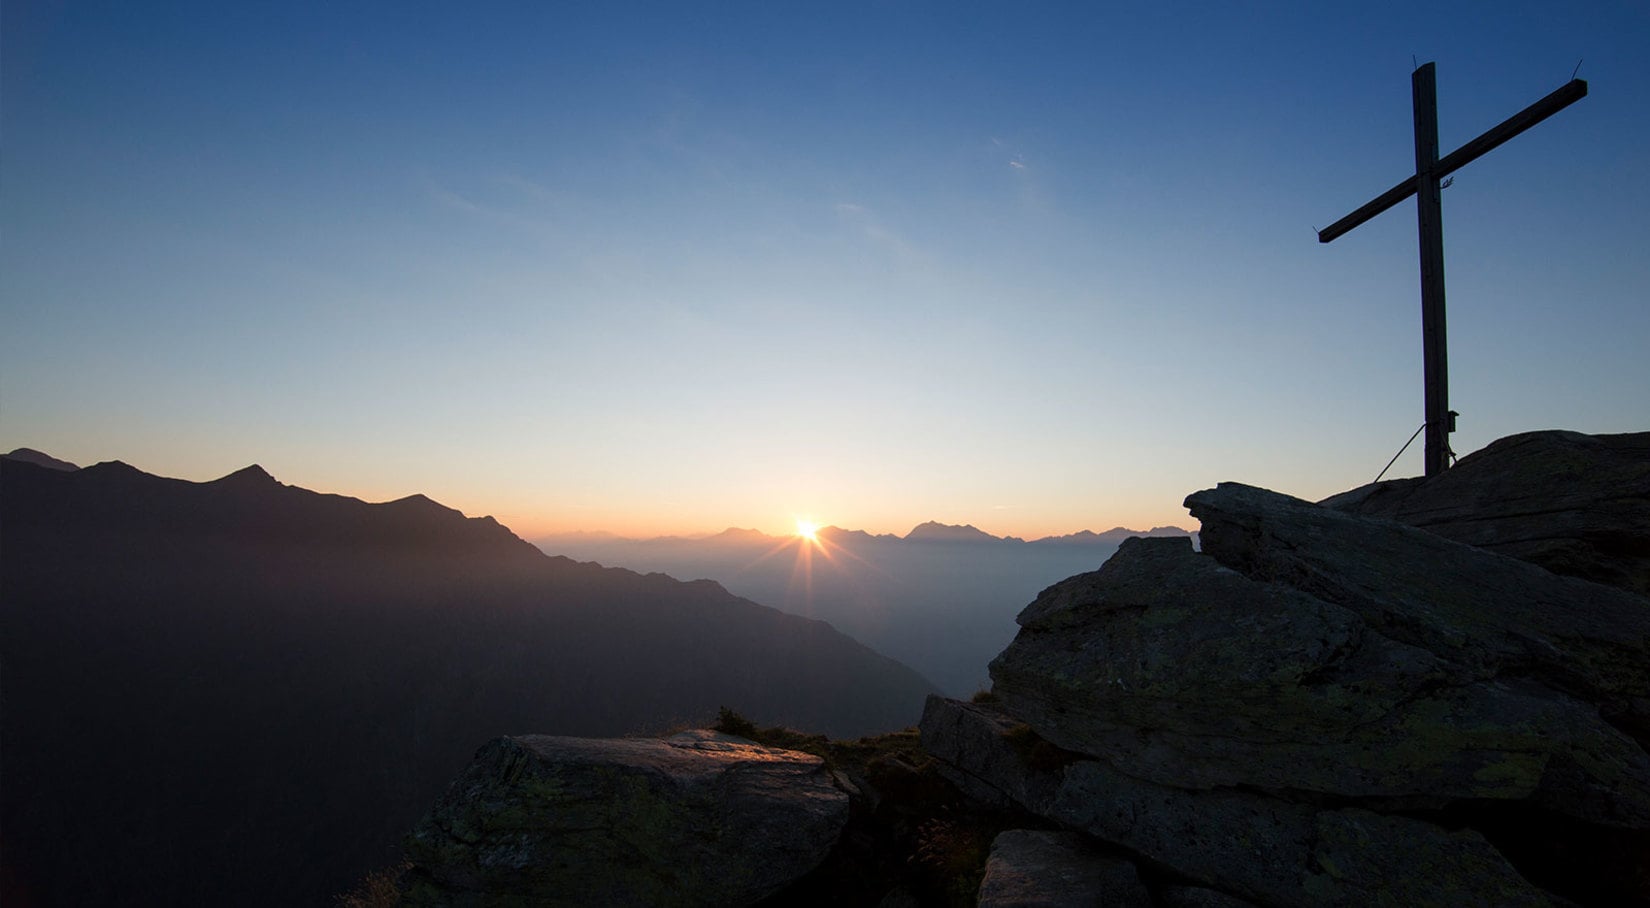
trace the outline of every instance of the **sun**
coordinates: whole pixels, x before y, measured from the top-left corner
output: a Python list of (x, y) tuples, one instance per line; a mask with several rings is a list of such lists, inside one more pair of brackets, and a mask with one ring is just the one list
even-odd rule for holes
[(809, 542), (817, 544), (819, 542), (817, 534), (819, 529), (818, 525), (812, 521), (800, 519), (796, 519), (795, 524), (795, 534), (799, 537)]

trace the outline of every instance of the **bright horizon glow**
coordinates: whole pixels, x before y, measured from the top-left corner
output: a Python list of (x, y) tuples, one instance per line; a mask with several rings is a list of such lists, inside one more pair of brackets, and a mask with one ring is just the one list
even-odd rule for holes
[[(0, 3), (0, 236), (0, 451), (26, 446), (84, 465), (117, 458), (153, 474), (206, 482), (257, 462), (283, 483), (380, 502), (419, 493), (472, 516), (491, 515), (525, 538), (594, 530), (641, 538), (751, 527), (788, 538), (795, 514), (825, 514), (845, 528), (900, 535), (929, 520), (1023, 538), (1194, 523), (1180, 504), (1188, 494), (1231, 479), (1314, 500), (1368, 483), (1423, 420), (1416, 222), (1408, 201), (1326, 246), (1313, 233), (1413, 173), (1411, 62), (1436, 61), (1441, 151), (1449, 152), (1567, 82), (1579, 58), (1589, 96), (1457, 172), (1443, 203), (1453, 447), (1462, 456), (1513, 432), (1555, 428), (1598, 433), (1650, 430), (1649, 205), (1650, 5), (1363, 4), (827, 4), (239, 4), (173, 0), (155, 4)], [(1388, 476), (1421, 473), (1418, 442)]]
[(819, 544), (817, 533), (820, 528), (814, 521), (797, 518), (795, 522), (795, 535), (806, 541), (815, 545)]

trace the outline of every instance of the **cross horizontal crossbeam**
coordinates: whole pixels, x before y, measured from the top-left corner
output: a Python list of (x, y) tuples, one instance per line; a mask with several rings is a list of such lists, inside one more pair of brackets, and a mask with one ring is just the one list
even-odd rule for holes
[[(1434, 176), (1441, 179), (1585, 96), (1588, 89), (1586, 80), (1574, 79), (1568, 83), (1449, 154), (1439, 159), (1433, 171)], [(1411, 176), (1318, 233), (1320, 243), (1328, 243), (1401, 202), (1417, 192), (1417, 176)]]

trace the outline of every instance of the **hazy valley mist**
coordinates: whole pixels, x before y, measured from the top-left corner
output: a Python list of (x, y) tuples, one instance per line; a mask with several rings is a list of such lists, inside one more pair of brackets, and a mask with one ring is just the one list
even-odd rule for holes
[(1027, 541), (993, 536), (971, 527), (924, 523), (901, 538), (830, 527), (817, 531), (817, 543), (798, 536), (774, 537), (751, 530), (732, 529), (708, 538), (665, 537), (638, 541), (580, 533), (534, 540), (545, 552), (646, 572), (659, 572), (681, 579), (711, 578), (738, 595), (794, 614), (823, 620), (857, 640), (916, 669), (953, 696), (966, 696), (987, 683), (986, 664), (1014, 638), (1016, 614), (1045, 587), (1077, 573), (1098, 569), (1124, 539), (1134, 535), (1187, 535), (1173, 526), (1138, 532), (1121, 528)]

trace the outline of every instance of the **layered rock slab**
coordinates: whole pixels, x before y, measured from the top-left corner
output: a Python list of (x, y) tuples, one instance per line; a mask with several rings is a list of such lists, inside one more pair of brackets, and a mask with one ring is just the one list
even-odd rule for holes
[(1650, 433), (1591, 435), (1561, 431), (1539, 431), (1505, 437), (1461, 459), (1454, 467), (1434, 476), (1375, 483), (1325, 499), (1321, 504), (1360, 515), (1388, 518), (1460, 542), (1532, 562), (1560, 574), (1596, 581), (1650, 597)]
[(1549, 898), (1530, 884), (1479, 834), (1470, 830), (1451, 831), (1422, 820), (1352, 808), (1326, 808), (1233, 788), (1192, 790), (1146, 781), (1119, 771), (1102, 760), (1068, 754), (1064, 763), (1039, 757), (1038, 742), (1017, 731), (1020, 726), (999, 708), (931, 697), (922, 720), (925, 748), (934, 729), (934, 755), (952, 766), (974, 789), (989, 789), (1030, 811), (1101, 841), (1112, 843), (1218, 892), (1177, 892), (1212, 903), (1248, 901), (1266, 905), (1467, 904), (1546, 905)]
[(1444, 539), (1434, 534), (1381, 519), (1365, 518), (1235, 482), (1188, 496), (1186, 507), (1202, 521), (1202, 551), (1254, 580), (1279, 583), (1356, 612), (1372, 629), (1401, 642), (1423, 647), (1483, 678), (1525, 678), (1596, 705), (1612, 722), (1650, 741), (1650, 599), (1600, 584), (1556, 575), (1535, 565)]
[[(1302, 791), (1369, 800), (1395, 807), (1439, 807), (1462, 799), (1541, 800), (1553, 809), (1588, 821), (1635, 827), (1650, 825), (1650, 757), (1586, 701), (1510, 673), (1505, 678), (1380, 632), (1357, 610), (1320, 599), (1284, 584), (1257, 582), (1193, 551), (1186, 539), (1130, 539), (1100, 571), (1068, 579), (1044, 591), (1020, 616), (1021, 633), (991, 665), (996, 693), (1009, 713), (1061, 748), (1099, 756), (1135, 778), (1182, 788), (1248, 787), (1276, 791)], [(1485, 557), (1539, 571), (1510, 559)]]
[(1545, 569), (1385, 520), (1366, 518), (1239, 483), (1224, 483), (1186, 498), (1186, 507), (1202, 521), (1202, 550), (1223, 564), (1255, 579), (1277, 581), (1356, 610), (1367, 620), (1397, 637), (1426, 645), (1464, 663), (1491, 669), (1512, 662), (1529, 661), (1531, 670), (1570, 683), (1586, 693), (1643, 695), (1650, 686), (1650, 666), (1643, 658), (1650, 640), (1650, 600), (1602, 585), (1554, 575)]
[(616, 905), (699, 906), (753, 904), (813, 869), (824, 859), (848, 818), (849, 800), (817, 757), (707, 731), (691, 731), (665, 739), (589, 739), (545, 736), (504, 737), (488, 742), (416, 829), (406, 845), (411, 870), (404, 905)]

